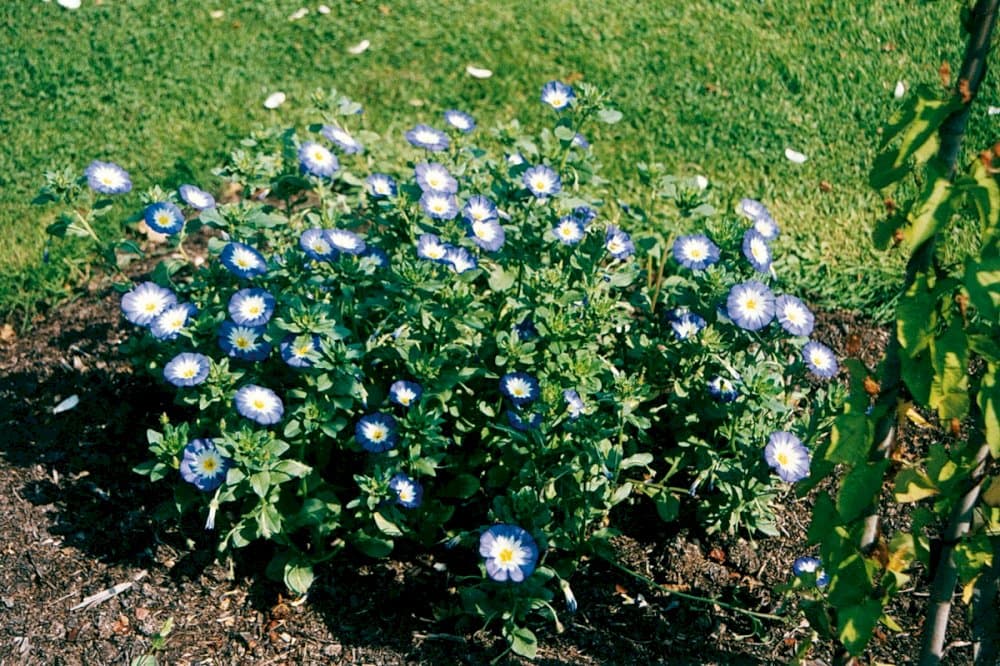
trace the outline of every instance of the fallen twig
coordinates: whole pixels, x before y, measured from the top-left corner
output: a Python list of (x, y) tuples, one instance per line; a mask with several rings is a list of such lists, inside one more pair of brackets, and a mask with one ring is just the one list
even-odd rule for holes
[(141, 570), (135, 575), (131, 581), (120, 583), (112, 587), (84, 598), (85, 599), (69, 610), (73, 611), (84, 609), (98, 605), (116, 596), (132, 587), (134, 583), (145, 577), (149, 573), (145, 570)]

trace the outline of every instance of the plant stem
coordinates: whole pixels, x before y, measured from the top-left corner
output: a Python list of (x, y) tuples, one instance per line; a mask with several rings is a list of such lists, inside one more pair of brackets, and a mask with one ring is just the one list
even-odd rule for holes
[(789, 618), (777, 615), (753, 611), (709, 597), (703, 597), (673, 590), (650, 579), (609, 558), (602, 556), (605, 561), (621, 571), (645, 583), (649, 586), (671, 595), (701, 604), (717, 606), (738, 613), (757, 618), (778, 621), (786, 624)]
[(1000, 623), (1000, 571), (1000, 535), (990, 536), (993, 558), (991, 566), (985, 569), (976, 582), (972, 599), (973, 613), (973, 654), (975, 666), (987, 666), (1000, 663), (1000, 632), (996, 631)]

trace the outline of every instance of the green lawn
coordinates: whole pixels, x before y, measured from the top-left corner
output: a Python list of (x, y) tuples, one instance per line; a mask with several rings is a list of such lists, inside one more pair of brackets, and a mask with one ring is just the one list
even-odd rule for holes
[[(440, 124), (440, 111), (452, 107), (468, 110), (484, 125), (517, 116), (528, 122), (543, 116), (539, 87), (551, 78), (579, 77), (612, 92), (626, 120), (591, 138), (610, 175), (625, 184), (633, 180), (635, 161), (663, 162), (678, 175), (706, 174), (728, 205), (745, 194), (764, 199), (786, 231), (781, 244), (785, 270), (821, 304), (871, 308), (886, 299), (878, 278), (888, 264), (868, 250), (867, 230), (882, 206), (865, 181), (877, 138), (876, 129), (898, 103), (891, 97), (896, 81), (933, 82), (944, 58), (957, 70), (963, 47), (955, 5), (947, 3), (748, 0), (628, 0), (611, 3), (524, 0), (329, 2), (333, 12), (321, 16), (313, 3), (305, 19), (289, 21), (300, 2), (85, 0), (79, 11), (67, 11), (51, 1), (17, 0), (0, 4), (0, 94), (3, 100), (0, 129), (0, 318), (20, 316), (40, 300), (63, 294), (72, 277), (60, 251), (49, 264), (41, 265), (45, 211), (29, 204), (46, 169), (67, 164), (80, 171), (94, 158), (119, 162), (131, 172), (136, 189), (191, 180), (216, 187), (209, 172), (253, 126), (266, 122), (300, 123), (312, 89), (335, 87), (365, 105), (368, 127), (399, 132), (419, 120)], [(274, 90), (286, 91), (289, 101), (277, 111), (264, 110), (262, 100)], [(468, 63), (494, 70), (493, 78), (478, 81), (464, 73)], [(788, 146), (808, 155), (801, 166), (783, 157)], [(372, 43), (368, 52), (352, 56), (346, 49), (364, 38)], [(979, 106), (972, 125), (986, 127), (986, 99)], [(988, 142), (985, 129), (969, 139), (974, 146)], [(997, 90), (992, 77), (982, 89)]]

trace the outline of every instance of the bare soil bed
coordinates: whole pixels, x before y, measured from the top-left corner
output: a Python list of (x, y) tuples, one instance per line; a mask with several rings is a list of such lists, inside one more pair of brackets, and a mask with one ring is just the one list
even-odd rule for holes
[[(392, 560), (374, 561), (350, 552), (321, 570), (313, 591), (301, 604), (282, 597), (283, 589), (263, 576), (267, 548), (244, 551), (235, 564), (215, 557), (213, 537), (194, 525), (157, 524), (152, 513), (167, 491), (130, 471), (145, 458), (145, 432), (164, 410), (174, 409), (170, 395), (152, 379), (133, 374), (116, 352), (124, 334), (116, 295), (105, 291), (81, 297), (41, 316), (23, 337), (6, 327), (0, 340), (0, 664), (124, 664), (151, 651), (155, 635), (170, 617), (174, 627), (156, 656), (161, 664), (486, 664), (503, 653), (503, 641), (479, 627), (434, 620), (434, 604), (448, 603), (456, 593), (451, 574), (438, 565), (476, 554), (395, 552)], [(572, 582), (580, 606), (576, 615), (563, 614), (565, 632), (539, 625), (539, 664), (787, 664), (810, 630), (794, 623), (766, 622), (756, 626), (746, 617), (713, 605), (692, 603), (649, 587), (601, 561), (588, 561)], [(780, 523), (787, 538), (758, 540), (701, 534), (695, 526), (666, 525), (641, 506), (611, 516), (623, 535), (616, 542), (620, 562), (648, 577), (673, 588), (769, 613), (782, 612), (782, 598), (775, 590), (789, 579), (791, 560), (804, 553), (810, 500), (785, 496)], [(879, 634), (870, 650), (872, 660), (898, 664), (913, 663), (925, 600), (919, 593), (926, 585), (917, 574), (913, 592), (902, 594), (892, 613), (905, 632)], [(821, 316), (822, 337), (840, 353), (858, 340), (872, 363), (886, 342), (886, 332), (846, 313)], [(960, 621), (952, 633), (948, 661), (959, 665), (972, 659)], [(120, 592), (105, 601), (78, 608), (86, 597), (118, 585)], [(54, 415), (52, 408), (71, 395), (80, 396), (77, 407)], [(818, 647), (808, 656), (811, 664), (829, 663), (830, 652)], [(499, 663), (522, 663), (508, 654)]]

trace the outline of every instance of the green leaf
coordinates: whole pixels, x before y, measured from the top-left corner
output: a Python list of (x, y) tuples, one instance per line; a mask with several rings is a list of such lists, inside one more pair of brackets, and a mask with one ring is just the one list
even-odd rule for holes
[(283, 473), (295, 478), (299, 478), (303, 477), (312, 471), (311, 467), (298, 461), (290, 459), (286, 459), (278, 462), (272, 469), (272, 471)]
[(896, 311), (897, 329), (896, 333), (898, 342), (908, 357), (912, 358), (929, 345), (931, 333), (936, 324), (934, 312), (935, 301), (929, 283), (928, 276), (924, 273), (920, 273), (915, 276), (912, 284), (899, 300)]
[(932, 340), (934, 376), (931, 385), (929, 406), (938, 410), (939, 417), (944, 423), (953, 418), (963, 419), (969, 411), (969, 385), (967, 340), (961, 322), (956, 320), (941, 334)]
[(839, 639), (851, 655), (858, 656), (863, 652), (873, 633), (876, 625), (883, 612), (881, 603), (874, 599), (867, 599), (857, 605), (838, 608)]
[(920, 205), (908, 215), (909, 225), (903, 228), (903, 236), (909, 247), (914, 250), (936, 234), (949, 222), (954, 212), (950, 198), (952, 187), (951, 181), (945, 177), (938, 177), (933, 180), (929, 180), (919, 198)]
[(825, 458), (831, 462), (840, 463), (855, 464), (866, 459), (872, 444), (872, 429), (868, 419), (865, 414), (857, 412), (849, 412), (838, 415), (834, 421), (831, 431), (830, 443), (826, 451)]
[(678, 498), (671, 493), (667, 492), (661, 492), (656, 498), (656, 506), (658, 514), (663, 522), (672, 522), (677, 518), (680, 507), (680, 502)]
[(394, 523), (385, 518), (380, 512), (375, 512), (373, 515), (374, 522), (380, 531), (388, 536), (395, 537), (403, 536), (402, 530)]
[(624, 470), (634, 467), (647, 466), (651, 464), (654, 458), (652, 454), (646, 453), (639, 453), (628, 457), (623, 460), (620, 465), (620, 469)]
[(807, 535), (809, 545), (819, 543), (830, 534), (834, 527), (842, 523), (830, 495), (826, 493), (821, 493), (817, 495), (812, 514), (812, 518)]
[(1000, 383), (998, 379), (1000, 366), (996, 363), (987, 363), (987, 370), (982, 379), (979, 390), (977, 400), (983, 419), (985, 439), (990, 449), (993, 459), (1000, 459)]
[(556, 137), (561, 141), (568, 142), (572, 141), (575, 136), (575, 132), (571, 128), (564, 125), (558, 125), (553, 132)]
[(980, 259), (970, 259), (966, 262), (964, 280), (964, 285), (968, 291), (970, 300), (984, 318), (990, 321), (996, 321), (1000, 310), (1000, 256)]
[(261, 536), (268, 538), (281, 532), (282, 520), (280, 512), (272, 505), (269, 504), (264, 506), (258, 515), (258, 524)]
[(155, 656), (151, 654), (147, 654), (132, 659), (129, 666), (157, 666), (158, 662)]
[(266, 470), (253, 474), (250, 478), (250, 483), (253, 490), (257, 496), (262, 498), (266, 497), (270, 488), (270, 473)]
[(596, 114), (599, 120), (607, 124), (614, 124), (618, 122), (622, 119), (623, 115), (621, 112), (615, 109), (602, 109)]
[(488, 282), (490, 289), (496, 292), (504, 291), (510, 288), (515, 282), (517, 275), (513, 272), (506, 272), (502, 266), (496, 265), (490, 272)]
[(284, 582), (287, 588), (297, 595), (302, 595), (307, 593), (314, 580), (314, 572), (311, 563), (301, 560), (293, 560), (286, 563), (284, 570)]
[(865, 511), (872, 505), (874, 499), (881, 490), (884, 472), (889, 464), (889, 460), (881, 460), (874, 463), (862, 463), (855, 466), (844, 478), (837, 499), (837, 509), (843, 523), (850, 522), (862, 516)]
[(916, 468), (907, 468), (899, 471), (896, 476), (895, 483), (895, 498), (897, 502), (904, 503), (916, 502), (939, 493), (940, 491), (926, 473)]
[[(960, 107), (962, 101), (954, 94), (945, 100), (935, 99), (938, 95), (930, 87), (920, 87), (883, 129), (881, 152), (876, 158), (869, 176), (870, 185), (876, 189), (882, 189), (899, 180), (909, 171), (907, 161), (912, 157), (927, 159), (937, 141), (937, 129), (952, 111)], [(894, 149), (883, 150), (898, 135), (901, 139), (899, 145)]]
[(351, 541), (356, 548), (367, 556), (378, 559), (386, 557), (393, 549), (393, 541), (389, 539), (373, 537), (368, 535), (360, 531), (354, 533)]
[(528, 659), (532, 659), (536, 656), (537, 650), (537, 639), (530, 629), (522, 627), (516, 627), (510, 634), (511, 648), (513, 652)]
[(470, 474), (460, 474), (447, 483), (438, 494), (438, 496), (462, 499), (467, 499), (476, 493), (480, 487), (480, 483), (477, 477)]

